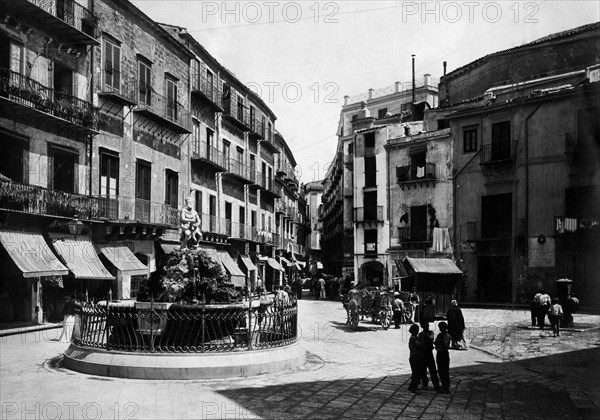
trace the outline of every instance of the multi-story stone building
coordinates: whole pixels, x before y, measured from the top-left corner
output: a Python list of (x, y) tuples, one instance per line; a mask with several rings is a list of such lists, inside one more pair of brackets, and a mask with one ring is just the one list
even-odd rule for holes
[(320, 268), (323, 268), (321, 260), (321, 222), (319, 216), (320, 215), (321, 199), (323, 191), (323, 185), (322, 181), (313, 181), (303, 185), (301, 193), (306, 204), (306, 218), (308, 227), (306, 241), (305, 245), (309, 263), (308, 272), (316, 274), (320, 263)]
[(338, 145), (336, 153), (325, 177), (321, 218), (323, 223), (322, 256), (325, 271), (337, 275), (356, 277), (362, 284), (381, 283), (390, 279), (391, 269), (387, 252), (390, 242), (387, 184), (388, 161), (384, 144), (389, 139), (388, 132), (378, 127), (405, 122), (408, 131), (408, 121), (421, 121), (425, 110), (437, 105), (437, 89), (429, 74), (415, 85), (397, 82), (392, 86), (378, 90), (370, 89), (368, 93), (352, 97), (347, 96), (341, 112), (338, 130)]
[(555, 281), (565, 276), (573, 280), (573, 291), (585, 307), (599, 307), (600, 288), (596, 275), (600, 253), (597, 231), (600, 214), (600, 131), (597, 117), (600, 113), (598, 52), (600, 48), (599, 23), (551, 35), (516, 48), (491, 54), (450, 73), (441, 79), (440, 94), (444, 106), (439, 110), (450, 123), (454, 154), (454, 212), (458, 235), (455, 248), (468, 276), (464, 288), (466, 300), (485, 302), (525, 302), (541, 287), (554, 295), (556, 291)]
[(280, 198), (274, 184), (275, 156), (286, 153), (286, 162), (294, 162), (292, 153), (284, 142), (281, 150), (275, 143), (275, 116), (265, 103), (216, 60), (182, 28), (155, 23), (127, 0), (99, 0), (54, 2), (20, 1), (0, 1), (0, 165), (1, 180), (0, 199), (0, 260), (8, 275), (2, 277), (2, 321), (42, 321), (60, 312), (62, 299), (72, 292), (85, 292), (90, 299), (135, 298), (140, 279), (156, 269), (156, 259), (161, 253), (173, 251), (180, 237), (178, 213), (187, 197), (194, 198), (197, 211), (201, 214), (203, 238), (201, 248), (213, 254), (238, 286), (253, 285), (259, 276), (268, 288), (283, 280), (283, 268), (275, 259), (276, 241), (275, 200)]

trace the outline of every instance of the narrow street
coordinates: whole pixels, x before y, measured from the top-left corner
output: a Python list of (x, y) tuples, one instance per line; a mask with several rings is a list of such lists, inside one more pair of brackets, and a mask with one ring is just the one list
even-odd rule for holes
[[(600, 416), (600, 380), (595, 373), (600, 362), (600, 329), (589, 328), (584, 332), (565, 331), (560, 340), (545, 336), (546, 332), (517, 327), (527, 325), (528, 312), (491, 309), (463, 309), (468, 328), (469, 351), (451, 351), (451, 394), (446, 396), (429, 390), (415, 396), (406, 389), (411, 376), (408, 363), (407, 328), (383, 330), (379, 325), (363, 319), (356, 330), (345, 325), (345, 312), (340, 302), (314, 300), (310, 298), (299, 301), (301, 340), (308, 353), (308, 363), (294, 371), (243, 379), (179, 381), (131, 380), (97, 377), (72, 372), (60, 367), (58, 356), (67, 346), (56, 341), (60, 330), (48, 330), (0, 338), (0, 387), (2, 395), (2, 419), (39, 418), (275, 418), (446, 418), (450, 419), (489, 418), (593, 418)], [(600, 316), (576, 315), (576, 323), (599, 326)], [(506, 355), (509, 348), (513, 348), (514, 356)]]

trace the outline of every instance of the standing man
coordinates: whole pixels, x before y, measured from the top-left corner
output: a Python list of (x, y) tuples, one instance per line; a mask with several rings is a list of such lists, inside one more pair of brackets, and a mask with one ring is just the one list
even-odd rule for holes
[(392, 304), (393, 313), (395, 325), (395, 329), (399, 329), (404, 309), (403, 301), (400, 298), (400, 293), (395, 291), (394, 296), (394, 300)]
[(412, 306), (411, 322), (415, 322), (415, 318), (416, 319), (418, 320), (419, 316), (418, 317), (419, 305), (420, 299), (418, 293), (417, 295), (416, 287), (412, 287), (412, 290), (409, 299), (409, 301)]
[(421, 381), (423, 390), (428, 389), (428, 384), (427, 369), (431, 377), (431, 381), (434, 387), (435, 391), (440, 391), (438, 375), (433, 354), (434, 342), (434, 332), (429, 329), (429, 322), (426, 320), (421, 320), (420, 324), (423, 330), (417, 335), (423, 344), (423, 360)]
[(322, 275), (319, 279), (320, 291), (320, 298), (322, 299), (326, 299), (326, 283)]

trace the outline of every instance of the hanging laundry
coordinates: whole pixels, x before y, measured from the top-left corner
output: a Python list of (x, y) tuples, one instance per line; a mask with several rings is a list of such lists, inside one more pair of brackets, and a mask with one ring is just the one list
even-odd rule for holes
[(565, 229), (564, 223), (564, 219), (561, 217), (555, 217), (556, 225), (555, 229), (557, 233), (564, 233), (564, 227)]
[(564, 228), (565, 232), (575, 232), (577, 229), (577, 219), (573, 218), (565, 218), (565, 226)]
[(417, 170), (416, 175), (417, 178), (423, 178), (425, 175), (425, 166), (417, 166)]

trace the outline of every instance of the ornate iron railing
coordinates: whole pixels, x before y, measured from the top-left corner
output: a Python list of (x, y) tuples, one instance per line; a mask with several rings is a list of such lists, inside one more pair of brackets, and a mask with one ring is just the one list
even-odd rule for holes
[(31, 78), (5, 68), (0, 68), (0, 95), (20, 104), (46, 113), (86, 128), (97, 130), (98, 110), (90, 103), (71, 95), (47, 87)]
[(96, 219), (102, 216), (102, 206), (101, 199), (94, 197), (55, 190), (33, 185), (28, 185), (12, 181), (1, 180), (0, 183), (0, 208), (10, 210), (21, 211), (25, 213), (69, 217), (78, 217), (84, 219)]
[(160, 303), (136, 303), (136, 307), (127, 307), (86, 303), (76, 308), (79, 328), (76, 328), (72, 339), (75, 344), (85, 347), (131, 352), (194, 353), (246, 351), (285, 346), (296, 342), (298, 338), (298, 312), (295, 302), (287, 304), (278, 303), (262, 304), (255, 302), (252, 306), (247, 303), (226, 305), (179, 305), (173, 304), (168, 307)]
[(71, 1), (33, 0), (26, 0), (30, 3), (33, 4), (78, 30), (93, 38), (98, 38), (99, 34), (97, 26), (97, 17), (87, 9), (75, 1)]

